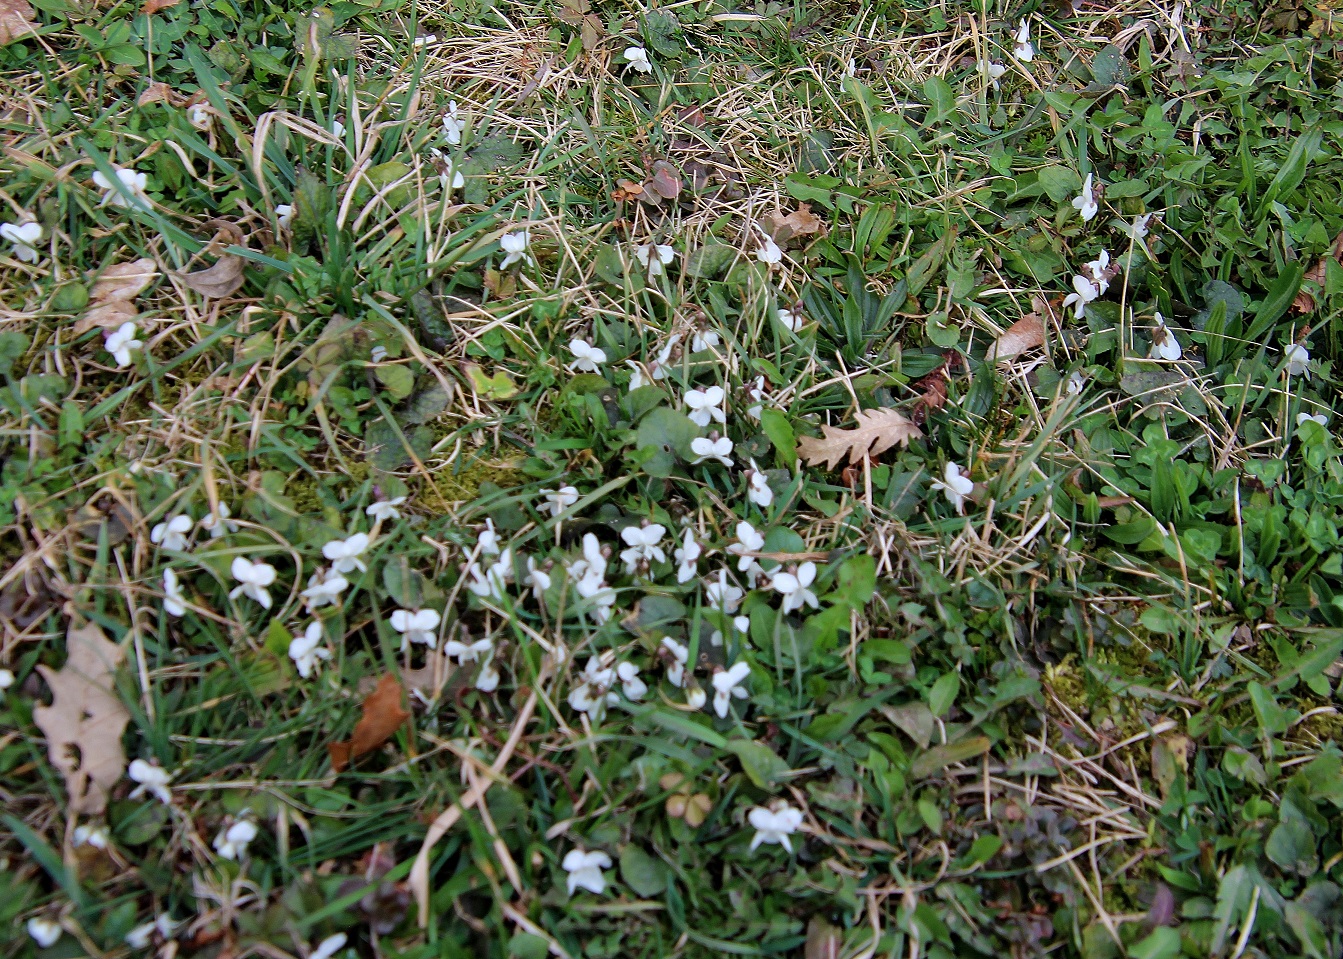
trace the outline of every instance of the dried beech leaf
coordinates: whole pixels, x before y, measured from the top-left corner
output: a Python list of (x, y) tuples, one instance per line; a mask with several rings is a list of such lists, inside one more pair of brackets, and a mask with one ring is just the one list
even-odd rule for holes
[(35, 33), (41, 24), (34, 20), (35, 10), (28, 0), (0, 0), (0, 46)]
[(141, 106), (158, 102), (163, 102), (175, 106), (182, 106), (187, 102), (188, 98), (172, 89), (166, 82), (155, 82), (150, 84), (142, 93), (137, 100), (137, 104)]
[(328, 749), (334, 770), (340, 772), (347, 768), (352, 761), (386, 743), (411, 714), (401, 707), (402, 687), (395, 675), (387, 674), (380, 679), (376, 688), (363, 702), (361, 718), (357, 723), (350, 741), (329, 743)]
[(653, 164), (653, 173), (649, 180), (644, 184), (646, 191), (650, 191), (663, 199), (675, 199), (681, 191), (683, 185), (679, 170), (669, 162), (660, 159)]
[(181, 0), (146, 0), (141, 9), (141, 13), (145, 15), (150, 15), (164, 9), (175, 6)]
[[(1314, 283), (1320, 287), (1324, 287), (1327, 277), (1327, 264), (1330, 257), (1334, 258), (1339, 264), (1343, 266), (1343, 231), (1336, 238), (1329, 253), (1324, 256), (1309, 270), (1305, 272), (1303, 279)], [(1296, 313), (1311, 313), (1317, 306), (1314, 295), (1303, 285), (1293, 301), (1292, 307)]]
[(64, 775), (72, 813), (88, 816), (101, 815), (106, 808), (109, 792), (122, 777), (127, 763), (120, 739), (130, 716), (115, 694), (115, 674), (125, 655), (119, 646), (109, 640), (95, 623), (79, 628), (70, 627), (66, 635), (67, 661), (59, 672), (42, 665), (36, 666), (52, 691), (52, 706), (35, 706), (32, 717), (47, 739), (49, 761)]
[(1000, 361), (1012, 359), (1029, 350), (1044, 345), (1044, 326), (1041, 317), (1036, 314), (1026, 314), (1003, 333), (989, 349), (985, 356), (986, 361)]
[(116, 264), (105, 269), (96, 276), (96, 281), (90, 293), (90, 303), (96, 305), (113, 300), (132, 300), (145, 290), (158, 276), (154, 261), (148, 258), (142, 258), (131, 262)]
[(810, 211), (810, 204), (802, 203), (798, 210), (786, 215), (780, 210), (768, 213), (758, 221), (758, 225), (778, 243), (783, 244), (795, 237), (820, 233), (824, 223)]
[(232, 254), (223, 254), (210, 268), (179, 275), (183, 282), (191, 289), (207, 297), (219, 299), (229, 296), (238, 290), (244, 282), (242, 257)]
[(859, 411), (856, 415), (857, 427), (847, 430), (822, 425), (823, 438), (798, 437), (798, 451), (807, 465), (825, 464), (828, 469), (833, 469), (847, 456), (851, 463), (859, 464), (865, 456), (876, 456), (898, 444), (907, 445), (910, 440), (923, 435), (919, 427), (902, 414), (890, 408)]

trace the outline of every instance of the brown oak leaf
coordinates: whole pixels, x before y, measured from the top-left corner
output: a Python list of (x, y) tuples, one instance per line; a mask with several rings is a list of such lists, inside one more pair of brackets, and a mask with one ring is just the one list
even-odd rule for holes
[(75, 324), (75, 335), (81, 335), (93, 328), (114, 329), (124, 323), (135, 319), (139, 312), (134, 300), (159, 276), (152, 259), (142, 258), (136, 260), (112, 265), (88, 278), (93, 281), (87, 313)]
[(4, 45), (27, 36), (35, 34), (41, 24), (34, 20), (35, 10), (28, 0), (0, 0), (0, 45)]
[(923, 436), (922, 431), (910, 419), (894, 409), (861, 410), (856, 414), (857, 426), (848, 430), (822, 425), (822, 438), (799, 437), (797, 450), (807, 465), (825, 464), (828, 469), (833, 469), (847, 456), (851, 463), (857, 464), (866, 456), (876, 456), (898, 444), (907, 445), (911, 439)]
[(1031, 313), (1025, 315), (1004, 332), (987, 351), (985, 357), (986, 361), (998, 361), (1009, 360), (1044, 344), (1044, 324), (1039, 314)]
[[(1332, 245), (1330, 252), (1323, 257), (1309, 270), (1305, 272), (1303, 280), (1312, 282), (1320, 287), (1324, 287), (1327, 277), (1328, 262), (1330, 257), (1343, 266), (1343, 231), (1336, 238)], [(1316, 306), (1316, 301), (1314, 296), (1304, 284), (1294, 299), (1293, 306), (1294, 311), (1302, 314), (1312, 312)]]
[(380, 679), (376, 688), (363, 702), (361, 719), (357, 722), (351, 740), (328, 743), (328, 749), (334, 771), (340, 772), (347, 768), (353, 760), (381, 746), (390, 739), (411, 714), (401, 706), (403, 692), (401, 684), (395, 676), (387, 674)]
[(59, 672), (41, 664), (36, 667), (52, 691), (52, 705), (33, 707), (33, 720), (46, 736), (50, 762), (64, 775), (72, 813), (91, 817), (104, 813), (110, 791), (121, 778), (127, 765), (121, 739), (130, 716), (115, 693), (115, 673), (125, 657), (121, 648), (109, 640), (98, 625), (91, 623), (79, 628), (69, 627), (66, 638), (67, 661)]
[(785, 215), (781, 210), (766, 214), (757, 222), (761, 229), (781, 245), (785, 244), (794, 237), (809, 235), (821, 232), (823, 228), (823, 222), (811, 212), (809, 203), (802, 203), (796, 211)]

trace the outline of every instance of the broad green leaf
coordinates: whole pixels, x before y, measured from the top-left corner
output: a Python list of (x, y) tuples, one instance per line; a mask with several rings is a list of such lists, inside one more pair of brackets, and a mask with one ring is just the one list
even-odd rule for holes
[(641, 897), (646, 898), (656, 897), (665, 891), (669, 875), (669, 870), (666, 864), (650, 855), (631, 842), (620, 853), (619, 862), (621, 878), (628, 885)]
[(382, 384), (393, 401), (399, 401), (409, 396), (414, 388), (414, 375), (407, 367), (399, 365), (384, 365), (376, 368), (375, 373), (377, 378)]
[(492, 400), (505, 400), (517, 396), (519, 389), (507, 371), (500, 370), (492, 376), (487, 375), (481, 366), (469, 363), (463, 367), (473, 389), (484, 398)]
[(796, 435), (786, 415), (781, 410), (765, 408), (761, 410), (761, 427), (775, 449), (781, 466), (791, 469), (797, 463)]
[(934, 716), (939, 717), (945, 715), (954, 703), (960, 688), (960, 678), (958, 673), (953, 670), (944, 674), (935, 682), (928, 695), (928, 705)]
[(991, 745), (987, 736), (975, 736), (959, 742), (936, 747), (916, 757), (910, 767), (909, 774), (912, 779), (924, 779), (938, 774), (948, 765), (965, 761), (987, 753)]
[(743, 769), (754, 785), (760, 788), (772, 789), (786, 779), (790, 772), (789, 765), (767, 746), (751, 740), (733, 739), (726, 743), (725, 749), (738, 757)]

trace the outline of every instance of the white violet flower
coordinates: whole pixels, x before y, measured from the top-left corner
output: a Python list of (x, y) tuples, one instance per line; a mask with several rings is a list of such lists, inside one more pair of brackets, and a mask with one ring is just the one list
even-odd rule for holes
[(239, 595), (246, 595), (258, 602), (264, 609), (269, 610), (273, 604), (267, 588), (275, 582), (276, 574), (274, 567), (262, 561), (251, 561), (243, 557), (236, 557), (231, 564), (232, 577), (241, 584), (229, 593), (229, 599), (237, 599)]
[(194, 128), (203, 132), (209, 130), (213, 123), (212, 111), (203, 104), (195, 104), (188, 109), (187, 116), (189, 124)]
[(780, 264), (783, 259), (783, 252), (773, 238), (767, 235), (762, 238), (756, 253), (756, 259), (770, 267)]
[(177, 551), (186, 550), (188, 543), (187, 535), (191, 530), (194, 524), (190, 516), (186, 514), (178, 514), (165, 521), (157, 524), (151, 529), (150, 538), (152, 543), (168, 550)]
[(748, 498), (762, 509), (768, 508), (773, 502), (774, 494), (768, 483), (768, 476), (760, 470), (754, 459), (749, 459), (750, 467), (748, 485)]
[(626, 697), (632, 701), (636, 701), (642, 698), (647, 692), (648, 688), (645, 682), (638, 676), (639, 668), (632, 663), (626, 661), (618, 664), (615, 671)]
[(1071, 395), (1076, 395), (1081, 393), (1084, 389), (1086, 380), (1082, 373), (1078, 370), (1074, 370), (1069, 376), (1065, 382), (1066, 391)]
[(552, 586), (552, 576), (546, 571), (537, 567), (533, 557), (528, 556), (526, 560), (527, 571), (526, 576), (527, 585), (531, 587), (534, 596), (538, 602), (543, 601), (544, 592)]
[(658, 545), (665, 533), (665, 527), (659, 524), (650, 524), (645, 526), (629, 526), (622, 529), (621, 534), (622, 539), (629, 548), (621, 552), (620, 556), (625, 565), (627, 573), (633, 573), (641, 561), (651, 562), (665, 562), (665, 551)]
[(309, 953), (308, 959), (330, 959), (346, 945), (348, 938), (346, 933), (342, 932), (323, 939), (313, 951)]
[(320, 622), (312, 622), (306, 629), (303, 635), (292, 637), (288, 650), (288, 656), (294, 663), (301, 677), (307, 680), (318, 667), (320, 662), (330, 660), (332, 653), (322, 644), (323, 630)]
[(436, 609), (429, 608), (416, 611), (398, 609), (392, 613), (389, 622), (393, 629), (402, 634), (401, 652), (405, 651), (410, 643), (421, 643), (435, 650), (437, 643), (436, 631), (441, 621), (440, 613)]
[(465, 119), (460, 116), (457, 101), (450, 101), (442, 122), (446, 141), (453, 146), (461, 143), (463, 133), (467, 124)]
[(657, 355), (650, 367), (653, 380), (660, 380), (665, 378), (666, 372), (672, 353), (681, 340), (681, 334), (673, 334)]
[(780, 309), (776, 311), (776, 317), (779, 323), (792, 332), (796, 333), (802, 328), (804, 321), (803, 316), (799, 313), (795, 313), (790, 310), (784, 309)]
[(312, 574), (308, 582), (308, 587), (300, 593), (310, 611), (328, 604), (335, 604), (340, 596), (349, 584), (345, 577), (333, 569)]
[[(705, 587), (705, 598), (710, 606), (730, 615), (736, 612), (744, 595), (744, 590), (727, 582), (727, 570), (720, 570), (717, 579), (708, 581)], [(749, 524), (742, 523), (738, 527), (738, 537), (741, 542), (742, 550), (738, 552), (744, 551), (748, 540), (742, 539), (741, 525), (750, 529)], [(739, 562), (755, 563), (754, 558), (742, 556)], [(759, 537), (759, 546), (752, 547), (751, 551), (763, 547), (763, 537)], [(730, 546), (727, 551), (732, 552), (736, 551)]]
[(726, 415), (722, 405), (727, 397), (722, 386), (713, 385), (704, 390), (692, 389), (685, 394), (684, 402), (690, 411), (688, 418), (700, 427), (707, 427), (713, 420), (726, 425)]
[(697, 562), (702, 552), (702, 547), (696, 542), (692, 529), (686, 529), (683, 538), (683, 544), (674, 550), (674, 559), (677, 565), (677, 584), (683, 584), (693, 579), (697, 571)]
[(500, 271), (506, 269), (514, 263), (520, 261), (530, 265), (533, 261), (528, 249), (530, 242), (530, 235), (529, 231), (524, 230), (505, 234), (500, 239), (500, 245), (506, 255), (499, 267)]
[(728, 712), (731, 698), (746, 699), (749, 695), (742, 684), (750, 673), (750, 666), (745, 661), (739, 661), (729, 669), (717, 671), (711, 679), (715, 691), (713, 705), (715, 713), (721, 718), (725, 718)]
[(171, 804), (172, 799), (168, 784), (171, 780), (171, 774), (158, 765), (152, 764), (142, 759), (135, 759), (128, 765), (127, 776), (139, 785), (130, 793), (128, 798), (133, 799), (146, 794), (150, 794), (165, 804)]
[(603, 665), (600, 657), (594, 656), (589, 659), (581, 678), (581, 682), (572, 689), (567, 698), (568, 705), (576, 711), (586, 713), (593, 722), (600, 722), (608, 704), (618, 702), (618, 697), (610, 691), (617, 679), (616, 669)]
[(1072, 204), (1080, 213), (1083, 222), (1088, 222), (1094, 218), (1100, 210), (1095, 195), (1093, 184), (1094, 175), (1089, 173), (1084, 182), (1080, 195), (1073, 200)]
[(487, 657), (493, 650), (493, 639), (489, 636), (473, 642), (464, 642), (454, 639), (447, 640), (444, 645), (444, 651), (447, 655), (456, 659), (460, 666), (468, 662), (477, 662), (483, 657)]
[(586, 852), (580, 849), (573, 849), (565, 857), (561, 864), (568, 874), (567, 881), (568, 894), (571, 896), (580, 888), (599, 894), (605, 890), (606, 882), (602, 870), (612, 865), (612, 860), (605, 852), (599, 851)]
[(1000, 81), (1007, 71), (1006, 65), (1000, 62), (989, 61), (985, 65), (985, 71), (989, 79), (990, 83), (995, 90), (1001, 87)]
[(667, 677), (672, 684), (682, 688), (685, 684), (685, 676), (689, 655), (689, 648), (668, 637), (664, 637), (661, 641), (661, 645), (667, 652), (670, 658), (667, 668)]
[(623, 52), (623, 56), (629, 67), (641, 73), (650, 73), (652, 69), (651, 61), (645, 48), (641, 46), (629, 46)]
[(569, 507), (576, 503), (580, 497), (579, 491), (575, 487), (567, 485), (561, 487), (557, 490), (543, 489), (539, 491), (545, 501), (539, 508), (540, 512), (548, 513), (553, 517), (557, 517)]
[(1178, 340), (1166, 324), (1161, 313), (1156, 312), (1152, 344), (1149, 354), (1149, 358), (1170, 361), (1175, 361), (1182, 358), (1182, 349)]
[(1149, 224), (1154, 215), (1151, 213), (1137, 215), (1131, 224), (1125, 232), (1135, 240), (1143, 240), (1149, 233)]
[(711, 329), (705, 330), (696, 330), (692, 336), (691, 347), (691, 353), (697, 353), (717, 348), (721, 342), (721, 338), (718, 332)]
[(725, 551), (739, 556), (737, 569), (741, 572), (748, 572), (756, 563), (756, 559), (751, 555), (764, 549), (764, 536), (755, 530), (751, 524), (745, 521), (737, 523), (736, 532), (737, 542), (728, 546)]
[(95, 185), (105, 192), (99, 206), (131, 207), (135, 206), (146, 208), (150, 206), (150, 201), (146, 193), (147, 175), (128, 168), (114, 168), (117, 183), (115, 184), (100, 171), (95, 171), (92, 178)]
[(1092, 279), (1082, 275), (1075, 275), (1073, 281), (1074, 293), (1068, 295), (1064, 300), (1062, 305), (1065, 309), (1071, 305), (1075, 307), (1075, 319), (1084, 319), (1086, 305), (1100, 297), (1102, 291)]
[(568, 345), (568, 349), (575, 357), (574, 362), (569, 365), (568, 369), (573, 372), (597, 372), (599, 367), (605, 363), (607, 359), (605, 352), (601, 349), (593, 346), (584, 339), (575, 337)]
[(72, 839), (74, 847), (86, 845), (101, 850), (107, 847), (110, 837), (108, 827), (104, 825), (93, 826), (81, 823), (74, 831)]
[(345, 540), (337, 539), (326, 542), (322, 549), (323, 556), (332, 562), (332, 568), (336, 573), (347, 574), (357, 569), (362, 572), (367, 572), (367, 567), (360, 557), (371, 543), (368, 534), (360, 532), (352, 535)]
[(675, 249), (670, 245), (651, 244), (636, 245), (634, 249), (635, 256), (650, 277), (655, 277), (661, 275), (665, 272), (665, 266), (671, 263), (675, 257)]
[(131, 352), (142, 349), (143, 343), (136, 338), (137, 330), (136, 323), (128, 321), (122, 324), (115, 331), (106, 331), (104, 348), (115, 360), (118, 368), (124, 368), (130, 366), (132, 362)]
[(199, 521), (200, 527), (208, 532), (212, 539), (221, 537), (227, 533), (237, 532), (239, 525), (231, 520), (231, 510), (227, 503), (220, 502), (216, 511), (211, 511)]
[(12, 670), (0, 668), (0, 691), (6, 690), (12, 686), (16, 680)]
[(401, 515), (397, 508), (407, 502), (407, 496), (402, 495), (388, 500), (382, 500), (371, 503), (364, 512), (378, 522), (400, 519)]
[(748, 388), (747, 392), (750, 403), (746, 411), (748, 416), (756, 420), (760, 420), (763, 412), (765, 379), (763, 375), (756, 377), (754, 383)]
[(171, 918), (171, 916), (165, 914), (156, 917), (153, 921), (137, 926), (127, 933), (123, 940), (133, 949), (145, 949), (149, 947), (152, 935), (157, 932), (161, 939), (166, 940), (171, 939), (182, 922)]
[(691, 449), (696, 458), (690, 462), (692, 466), (711, 460), (716, 460), (724, 466), (729, 467), (733, 466), (732, 454), (733, 450), (733, 442), (726, 436), (714, 439), (703, 437), (694, 438), (691, 443)]
[(478, 535), (477, 544), (479, 552), (484, 555), (498, 556), (501, 551), (498, 534), (494, 526), (492, 518), (487, 518), (485, 526)]
[(1286, 371), (1289, 376), (1299, 376), (1308, 373), (1308, 365), (1311, 357), (1308, 350), (1304, 345), (1294, 343), (1284, 348), (1284, 358), (1286, 362)]
[(809, 587), (814, 582), (817, 570), (814, 562), (805, 562), (798, 566), (795, 573), (776, 569), (772, 575), (771, 584), (774, 590), (784, 596), (780, 612), (787, 613), (800, 609), (805, 605), (814, 609), (818, 607), (818, 599)]
[(947, 499), (956, 509), (958, 514), (964, 515), (964, 499), (973, 491), (974, 483), (961, 469), (956, 463), (948, 462), (945, 467), (943, 480), (935, 480), (930, 484), (932, 489), (939, 489), (943, 491)]
[(249, 819), (241, 819), (221, 831), (216, 837), (213, 844), (216, 851), (222, 858), (232, 861), (242, 858), (246, 855), (248, 845), (254, 840), (258, 832), (257, 827)]
[(1014, 46), (1012, 54), (1019, 61), (1029, 63), (1034, 59), (1035, 51), (1031, 42), (1030, 25), (1028, 19), (1022, 19), (1014, 37)]
[(57, 942), (63, 934), (63, 929), (58, 922), (44, 917), (35, 917), (27, 921), (26, 929), (30, 937), (42, 948), (49, 948)]
[(29, 222), (21, 224), (0, 223), (0, 237), (10, 242), (14, 248), (14, 255), (20, 262), (37, 263), (40, 255), (34, 244), (41, 240), (44, 231), (42, 225), (36, 222)]
[(776, 804), (774, 808), (754, 807), (748, 815), (748, 822), (756, 831), (749, 850), (753, 851), (762, 844), (781, 844), (789, 853), (793, 851), (789, 837), (798, 830), (804, 820), (802, 812), (786, 803)]
[(295, 212), (295, 208), (289, 204), (280, 204), (275, 207), (276, 221), (280, 229), (285, 230), (291, 229)]
[(1328, 419), (1327, 415), (1322, 413), (1318, 414), (1311, 414), (1304, 412), (1300, 412), (1297, 416), (1296, 421), (1298, 428), (1308, 422), (1318, 423), (1321, 427), (1327, 427)]
[(165, 596), (163, 604), (165, 612), (175, 617), (181, 617), (185, 614), (187, 607), (187, 601), (182, 592), (178, 577), (172, 568), (165, 568), (163, 575), (163, 588)]

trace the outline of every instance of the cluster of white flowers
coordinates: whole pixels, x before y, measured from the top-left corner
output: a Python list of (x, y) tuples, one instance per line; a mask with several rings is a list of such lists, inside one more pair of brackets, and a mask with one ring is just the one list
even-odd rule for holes
[(1084, 318), (1086, 306), (1107, 292), (1110, 280), (1110, 257), (1108, 251), (1103, 250), (1097, 259), (1085, 264), (1083, 272), (1074, 276), (1073, 282), (1074, 292), (1066, 297), (1063, 302), (1063, 307), (1074, 306), (1076, 319)]

